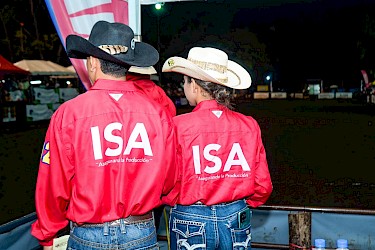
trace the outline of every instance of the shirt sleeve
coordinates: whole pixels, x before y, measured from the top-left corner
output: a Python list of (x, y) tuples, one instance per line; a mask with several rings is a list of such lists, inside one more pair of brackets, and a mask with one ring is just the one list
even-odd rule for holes
[(182, 157), (181, 148), (179, 145), (177, 148), (176, 162), (175, 165), (176, 171), (175, 169), (176, 178), (174, 187), (172, 189), (166, 196), (162, 197), (162, 202), (167, 205), (172, 206), (174, 206), (177, 202), (178, 200), (181, 187), (182, 173), (181, 169), (182, 163)]
[(180, 176), (179, 169), (179, 162), (181, 158), (181, 154), (178, 146), (176, 132), (176, 127), (172, 122), (171, 130), (168, 137), (167, 141), (165, 145), (167, 151), (170, 156), (166, 161), (166, 165), (167, 175), (165, 179), (165, 182), (163, 190), (162, 202), (165, 204), (171, 205), (176, 202), (179, 191), (179, 179), (180, 181), (179, 174)]
[(161, 87), (157, 86), (158, 90), (159, 102), (169, 113), (172, 117), (176, 116), (176, 108), (172, 100), (169, 98)]
[(258, 141), (257, 152), (257, 157), (255, 169), (255, 180), (254, 187), (255, 193), (246, 201), (250, 206), (255, 208), (265, 203), (271, 194), (273, 189), (270, 175), (267, 162), (265, 149), (262, 141), (260, 131), (257, 141)]
[(54, 239), (59, 231), (67, 226), (68, 222), (66, 217), (66, 213), (71, 194), (71, 187), (70, 183), (72, 179), (74, 168), (72, 162), (71, 154), (72, 148), (69, 143), (65, 142), (62, 131), (59, 127), (56, 116), (53, 116), (46, 134), (39, 165), (35, 196), (37, 219), (32, 226), (32, 235), (38, 239), (41, 245), (46, 246), (52, 245)]

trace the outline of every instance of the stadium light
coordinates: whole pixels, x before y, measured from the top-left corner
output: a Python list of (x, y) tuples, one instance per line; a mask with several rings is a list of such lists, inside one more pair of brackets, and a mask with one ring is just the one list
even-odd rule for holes
[(164, 4), (165, 3), (156, 3), (155, 5), (155, 9), (158, 10), (160, 10)]
[(165, 2), (171, 2), (192, 1), (206, 1), (204, 0), (129, 0), (128, 3), (128, 8), (129, 26), (133, 29), (135, 36), (135, 37), (138, 41), (142, 41), (141, 34), (141, 5), (150, 5), (154, 4), (155, 5), (159, 3), (161, 8), (163, 6)]

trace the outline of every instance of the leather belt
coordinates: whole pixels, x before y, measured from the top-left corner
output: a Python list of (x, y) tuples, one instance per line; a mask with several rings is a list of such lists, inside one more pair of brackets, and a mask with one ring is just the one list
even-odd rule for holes
[[(230, 202), (226, 202), (215, 204), (213, 205), (227, 205), (235, 202), (237, 201), (232, 201)], [(206, 205), (200, 201), (197, 201), (197, 202), (192, 205)]]
[(153, 219), (153, 214), (154, 213), (150, 212), (143, 215), (135, 216), (128, 216), (127, 218), (119, 219), (103, 223), (90, 223), (78, 224), (74, 222), (73, 221), (73, 226), (76, 227), (102, 227), (107, 223), (108, 226), (120, 226), (122, 220), (124, 224), (133, 224), (138, 223), (143, 221), (147, 221), (151, 219)]

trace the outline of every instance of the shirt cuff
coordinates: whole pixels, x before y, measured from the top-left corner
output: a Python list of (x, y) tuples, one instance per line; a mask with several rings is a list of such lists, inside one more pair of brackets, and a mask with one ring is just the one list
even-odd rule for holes
[(53, 244), (53, 240), (55, 239), (50, 239), (52, 240), (39, 241), (39, 244), (42, 246), (52, 246)]

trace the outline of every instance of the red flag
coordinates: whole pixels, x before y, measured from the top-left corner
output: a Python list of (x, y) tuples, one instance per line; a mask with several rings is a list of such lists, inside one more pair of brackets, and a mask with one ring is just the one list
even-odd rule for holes
[[(45, 0), (47, 6), (51, 17), (54, 23), (55, 27), (64, 47), (66, 47), (65, 42), (66, 37), (71, 34), (75, 34), (87, 38), (88, 37), (93, 26), (97, 21), (102, 20), (110, 22), (119, 22), (128, 24), (128, 2), (124, 0), (65, 0)], [(81, 80), (86, 89), (89, 89), (91, 85), (86, 70), (85, 60), (77, 59), (70, 59)]]
[(368, 88), (370, 85), (369, 81), (368, 76), (365, 70), (361, 70), (362, 75), (364, 79), (365, 87), (366, 88)]

